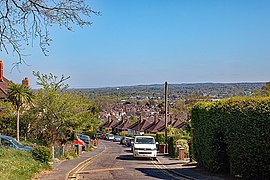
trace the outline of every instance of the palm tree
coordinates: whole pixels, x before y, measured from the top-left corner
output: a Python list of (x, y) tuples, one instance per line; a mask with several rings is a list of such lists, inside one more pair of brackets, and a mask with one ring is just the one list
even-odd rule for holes
[(17, 112), (17, 116), (16, 131), (16, 137), (19, 142), (19, 122), (20, 110), (22, 106), (26, 103), (32, 103), (33, 93), (28, 86), (21, 84), (16, 84), (12, 82), (10, 82), (8, 88), (8, 93), (7, 97), (9, 101), (13, 103)]

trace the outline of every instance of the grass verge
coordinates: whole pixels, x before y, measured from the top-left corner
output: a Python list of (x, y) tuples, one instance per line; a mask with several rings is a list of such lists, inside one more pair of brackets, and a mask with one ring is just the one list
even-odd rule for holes
[(0, 148), (0, 174), (1, 180), (26, 180), (30, 179), (37, 173), (43, 170), (47, 170), (51, 169), (50, 165), (46, 164), (47, 163), (42, 163), (39, 161), (34, 160), (30, 151), (25, 151), (10, 149)]

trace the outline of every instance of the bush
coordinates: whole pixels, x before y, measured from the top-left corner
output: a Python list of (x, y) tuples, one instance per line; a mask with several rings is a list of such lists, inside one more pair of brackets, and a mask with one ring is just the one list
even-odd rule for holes
[(194, 106), (191, 111), (194, 155), (199, 165), (214, 172), (229, 172), (233, 175), (241, 175), (242, 177), (251, 179), (254, 178), (263, 179), (270, 176), (270, 143), (269, 139), (270, 135), (270, 98), (234, 98), (232, 99), (209, 103), (199, 103)]
[(168, 150), (169, 156), (174, 157), (175, 157), (175, 151), (176, 144), (175, 140), (176, 142), (175, 138), (177, 137), (173, 136), (169, 136), (168, 139)]
[(78, 157), (77, 153), (74, 151), (68, 151), (70, 152), (66, 152), (62, 155), (61, 159), (69, 159), (67, 160), (73, 159)]
[(52, 156), (52, 152), (48, 147), (42, 146), (36, 146), (32, 151), (32, 155), (35, 160), (38, 160), (44, 163), (48, 163), (51, 160)]
[(156, 134), (146, 133), (142, 135), (145, 136), (150, 136), (155, 138), (156, 136)]
[(165, 133), (163, 132), (157, 132), (156, 135), (156, 142), (158, 142), (160, 144), (164, 144), (165, 142)]

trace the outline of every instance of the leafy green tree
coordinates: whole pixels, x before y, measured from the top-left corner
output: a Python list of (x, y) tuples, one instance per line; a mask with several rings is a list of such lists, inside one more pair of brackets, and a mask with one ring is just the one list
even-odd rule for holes
[(264, 85), (266, 86), (264, 86), (259, 90), (255, 92), (255, 96), (270, 96), (270, 82), (268, 82)]
[(41, 129), (41, 133), (37, 134), (38, 139), (43, 139), (45, 145), (51, 145), (59, 142), (64, 143), (67, 141), (72, 139), (77, 132), (83, 132), (87, 131), (91, 132), (95, 131), (99, 123), (98, 118), (99, 109), (96, 104), (87, 99), (80, 95), (74, 92), (67, 91), (68, 86), (63, 82), (69, 78), (62, 75), (60, 79), (52, 74), (45, 75), (38, 72), (33, 74), (37, 77), (37, 84), (42, 85), (42, 88), (37, 92), (37, 96), (35, 104), (40, 117), (39, 125), (39, 129)]
[(138, 120), (139, 119), (135, 116), (131, 116), (130, 121), (132, 123), (136, 123)]
[(24, 104), (26, 105), (32, 103), (33, 93), (28, 86), (21, 84), (16, 84), (12, 82), (11, 82), (8, 87), (8, 95), (7, 97), (8, 99), (15, 107), (17, 115), (16, 132), (16, 137), (19, 142), (19, 135), (20, 115), (20, 111)]
[(15, 110), (13, 104), (9, 101), (0, 101), (0, 133), (5, 135), (16, 136), (16, 117), (14, 115)]
[(175, 103), (175, 105), (169, 109), (171, 110), (169, 111), (173, 112), (173, 113), (175, 117), (176, 118), (181, 119), (185, 118), (188, 113), (188, 109), (187, 106), (183, 100), (176, 100)]

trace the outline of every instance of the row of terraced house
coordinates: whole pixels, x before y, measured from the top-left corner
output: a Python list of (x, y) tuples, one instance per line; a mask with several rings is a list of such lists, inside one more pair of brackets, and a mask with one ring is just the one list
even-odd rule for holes
[[(121, 132), (122, 133), (126, 135), (128, 134), (131, 135), (140, 135), (148, 133), (154, 134), (158, 132), (164, 132), (165, 130), (165, 122), (163, 117), (157, 113), (155, 113), (153, 118), (146, 117), (140, 116), (139, 120), (134, 123), (131, 123), (130, 119), (126, 118), (128, 117), (123, 115), (121, 120), (116, 119), (112, 119), (110, 115), (105, 123), (104, 123), (100, 125), (99, 129), (108, 133), (111, 133), (116, 134)], [(183, 128), (185, 125), (184, 119), (187, 117), (184, 117), (180, 119), (173, 118), (172, 114), (171, 116), (170, 114), (168, 121), (168, 125), (169, 125), (174, 128)]]

